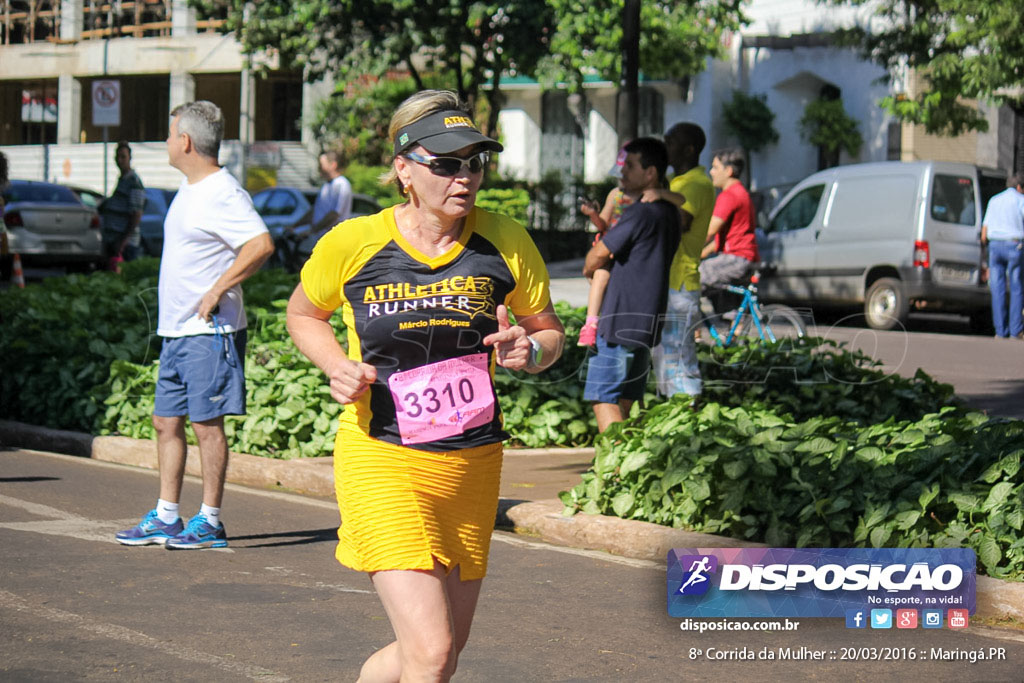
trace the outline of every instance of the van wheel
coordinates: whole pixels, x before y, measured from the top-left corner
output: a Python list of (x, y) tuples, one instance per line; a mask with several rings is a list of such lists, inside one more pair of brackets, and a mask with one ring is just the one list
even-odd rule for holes
[(909, 303), (902, 284), (897, 278), (879, 278), (868, 289), (865, 296), (864, 312), (867, 323), (871, 328), (881, 330), (890, 330), (898, 326), (905, 326), (907, 321), (909, 309)]

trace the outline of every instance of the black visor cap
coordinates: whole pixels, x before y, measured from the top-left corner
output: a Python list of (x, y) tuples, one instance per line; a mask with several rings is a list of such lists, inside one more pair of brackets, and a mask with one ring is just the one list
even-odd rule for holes
[(445, 155), (471, 145), (477, 145), (488, 151), (500, 152), (504, 149), (500, 143), (480, 133), (466, 113), (458, 110), (448, 110), (430, 114), (400, 129), (395, 137), (394, 148), (395, 157), (418, 143), (434, 155)]

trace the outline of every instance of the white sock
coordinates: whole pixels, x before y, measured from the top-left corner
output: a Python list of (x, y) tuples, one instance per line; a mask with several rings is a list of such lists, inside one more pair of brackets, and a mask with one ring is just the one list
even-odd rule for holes
[(158, 499), (156, 507), (158, 519), (165, 524), (171, 524), (179, 518), (179, 504), (175, 502), (170, 502), (163, 499)]
[(220, 511), (219, 507), (215, 508), (203, 503), (201, 506), (200, 512), (205, 516), (209, 524), (216, 528), (220, 522), (219, 517)]

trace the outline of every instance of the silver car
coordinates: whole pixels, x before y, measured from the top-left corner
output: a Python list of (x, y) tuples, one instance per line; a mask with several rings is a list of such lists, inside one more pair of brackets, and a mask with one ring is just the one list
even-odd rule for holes
[(85, 206), (72, 190), (65, 186), (44, 182), (12, 180), (3, 191), (5, 206), (3, 219), (8, 235), (10, 254), (19, 254), (24, 265), (65, 266), (75, 269), (88, 269), (103, 262), (103, 253), (100, 229), (100, 219), (96, 211)]

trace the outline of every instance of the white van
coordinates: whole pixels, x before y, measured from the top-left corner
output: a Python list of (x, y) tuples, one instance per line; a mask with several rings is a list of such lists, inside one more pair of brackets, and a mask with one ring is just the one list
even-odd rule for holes
[(1005, 189), (1006, 173), (968, 164), (932, 161), (886, 162), (840, 166), (813, 174), (796, 185), (772, 212), (759, 237), (760, 258), (768, 264), (758, 289), (761, 299), (788, 303), (836, 305), (863, 305), (866, 322), (875, 329), (889, 329), (905, 323), (910, 309), (954, 311), (971, 315), (973, 324), (990, 324), (990, 299), (987, 285), (982, 280), (980, 231), (984, 208), (993, 195)]

